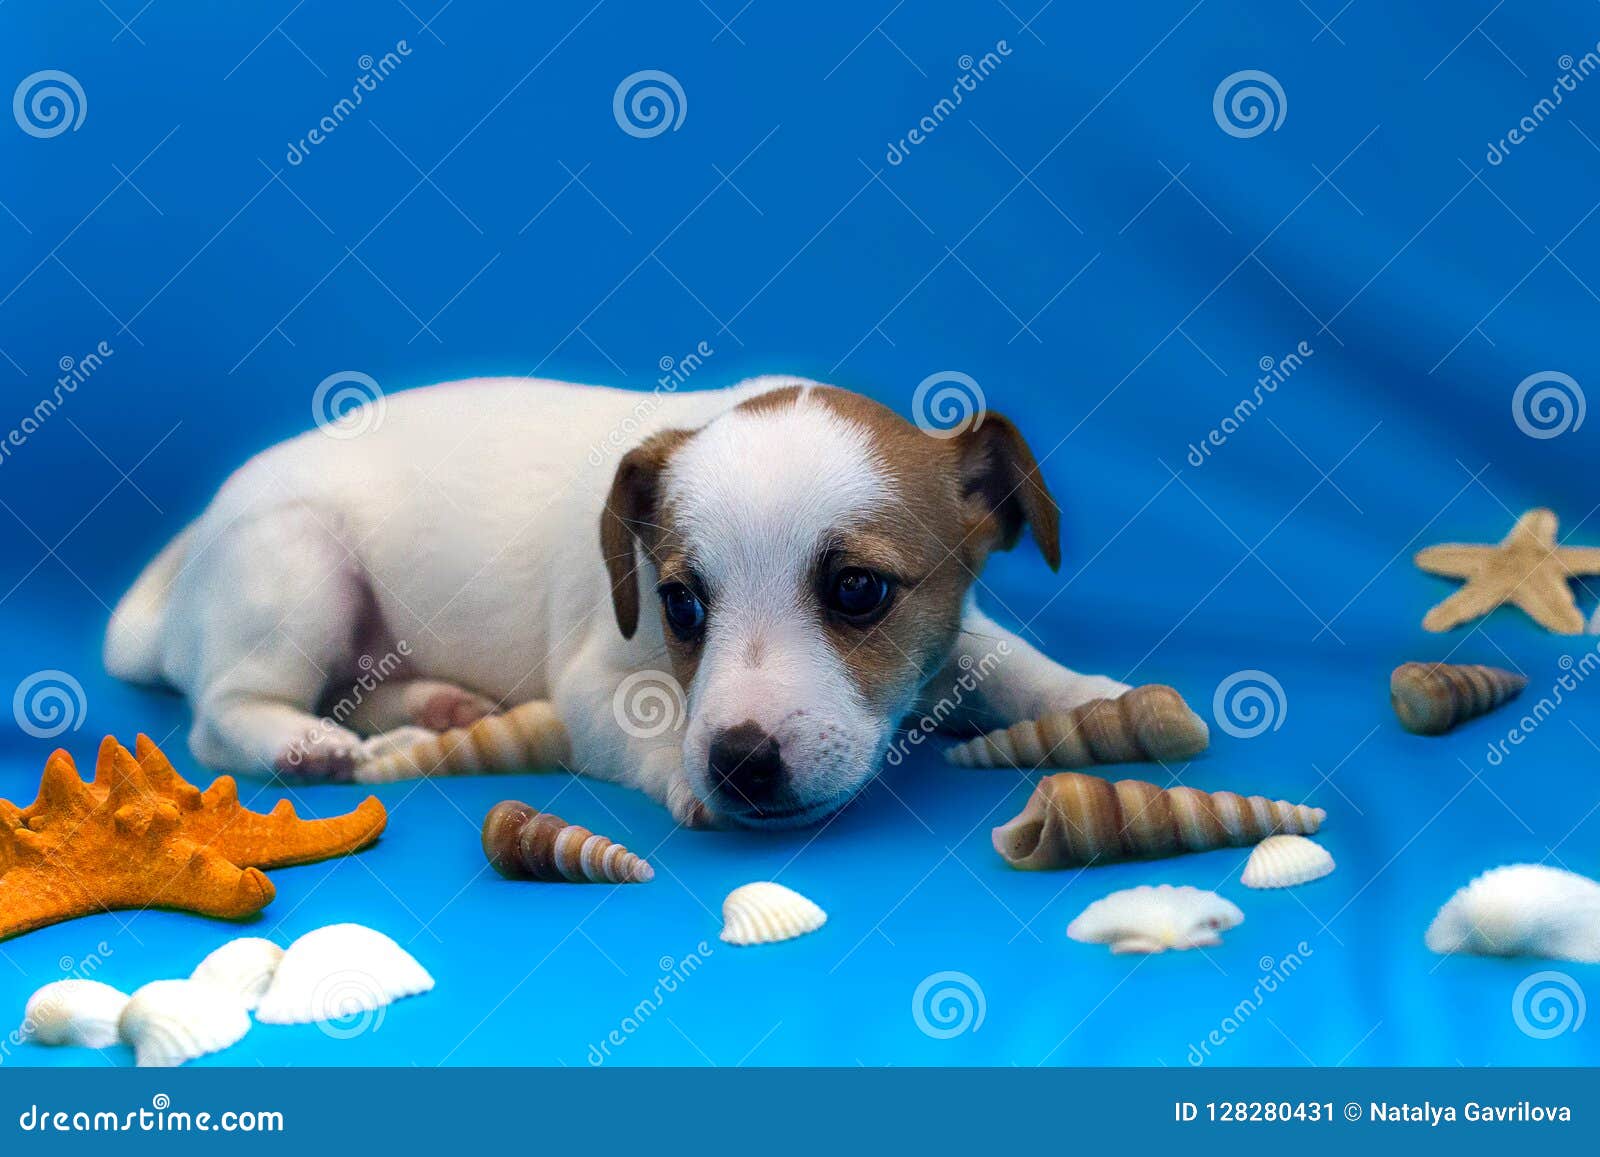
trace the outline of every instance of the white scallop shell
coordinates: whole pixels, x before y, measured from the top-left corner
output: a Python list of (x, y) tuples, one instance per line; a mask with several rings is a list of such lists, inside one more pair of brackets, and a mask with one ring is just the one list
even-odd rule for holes
[(212, 983), (237, 994), (247, 1010), (254, 1010), (268, 987), (284, 954), (284, 949), (272, 941), (257, 937), (245, 937), (229, 941), (208, 955), (193, 971), (191, 979)]
[(1244, 917), (1236, 906), (1215, 893), (1187, 886), (1160, 885), (1139, 887), (1115, 892), (1089, 905), (1069, 926), (1066, 935), (1080, 942), (1109, 944), (1113, 953), (1158, 953), (1170, 948), (1180, 949), (1221, 944), (1220, 933), (1240, 924)]
[(251, 1028), (250, 1014), (234, 994), (209, 982), (190, 980), (157, 980), (137, 989), (120, 1016), (120, 1037), (134, 1048), (138, 1067), (174, 1067), (193, 1059), (225, 1049), (240, 1040)]
[(119, 1043), (118, 1020), (129, 999), (128, 995), (102, 982), (80, 979), (64, 979), (47, 984), (36, 991), (27, 1001), (21, 1035), (26, 1039), (49, 1045), (71, 1045), (102, 1049)]
[(401, 998), (431, 991), (435, 980), (413, 957), (389, 937), (373, 929), (355, 924), (336, 924), (313, 930), (293, 942), (283, 955), (271, 983), (256, 1009), (256, 1018), (263, 1023), (286, 1024), (332, 1021), (381, 1008)]
[(730, 944), (747, 945), (785, 941), (816, 930), (826, 922), (827, 915), (818, 905), (796, 892), (775, 882), (764, 881), (745, 884), (730, 893), (723, 903), (724, 928), (720, 938)]
[(1600, 883), (1572, 872), (1537, 864), (1516, 864), (1485, 872), (1456, 893), (1442, 908), (1426, 932), (1426, 947), (1439, 954), (1457, 953), (1496, 956), (1527, 956), (1591, 963), (1600, 962)]
[(1324, 877), (1334, 871), (1335, 863), (1330, 853), (1318, 843), (1301, 835), (1281, 834), (1270, 836), (1256, 845), (1249, 857), (1240, 881), (1244, 886), (1259, 889), (1285, 888), (1304, 884)]

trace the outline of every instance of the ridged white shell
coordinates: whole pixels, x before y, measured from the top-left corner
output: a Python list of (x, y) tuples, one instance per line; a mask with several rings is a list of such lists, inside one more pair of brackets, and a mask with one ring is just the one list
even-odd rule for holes
[(120, 1016), (120, 1037), (134, 1048), (138, 1067), (174, 1067), (193, 1059), (225, 1049), (240, 1040), (252, 1027), (249, 1013), (232, 993), (215, 985), (195, 980), (158, 980), (137, 989)]
[(65, 979), (47, 984), (36, 991), (27, 1001), (21, 1035), (25, 1038), (46, 1045), (70, 1045), (102, 1049), (119, 1043), (118, 1020), (129, 999), (128, 995), (103, 982), (81, 979)]
[(272, 941), (256, 937), (246, 937), (232, 940), (210, 953), (193, 971), (191, 979), (209, 982), (238, 995), (246, 1010), (254, 1010), (268, 987), (284, 954), (284, 949)]
[(1259, 889), (1285, 888), (1305, 884), (1330, 874), (1335, 868), (1334, 859), (1326, 849), (1311, 839), (1299, 835), (1278, 834), (1261, 841), (1251, 852), (1241, 877), (1243, 886)]
[(1484, 873), (1460, 890), (1443, 906), (1425, 934), (1426, 947), (1439, 954), (1459, 953), (1494, 956), (1526, 956), (1594, 963), (1600, 962), (1600, 883), (1575, 873), (1543, 865), (1521, 864), (1502, 867)]
[(407, 952), (385, 934), (358, 924), (337, 924), (317, 929), (300, 937), (285, 951), (272, 981), (256, 1010), (256, 1018), (263, 1023), (288, 1024), (338, 1020), (383, 1007), (399, 999), (432, 990), (435, 979)]
[(762, 881), (744, 885), (729, 893), (723, 904), (724, 927), (720, 939), (735, 946), (785, 941), (816, 930), (826, 922), (827, 914), (812, 901), (788, 888), (774, 882)]
[(1069, 926), (1066, 935), (1080, 942), (1109, 944), (1113, 953), (1159, 953), (1169, 948), (1180, 949), (1221, 944), (1220, 933), (1240, 924), (1245, 917), (1235, 905), (1213, 892), (1186, 886), (1159, 885), (1138, 887), (1113, 893), (1089, 905)]

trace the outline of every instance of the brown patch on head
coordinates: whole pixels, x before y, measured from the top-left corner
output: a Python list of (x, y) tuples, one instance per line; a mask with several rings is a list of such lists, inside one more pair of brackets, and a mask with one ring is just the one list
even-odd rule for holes
[(670, 536), (660, 492), (661, 474), (673, 451), (692, 435), (692, 431), (673, 429), (659, 432), (625, 454), (619, 464), (599, 522), (602, 552), (610, 581), (614, 610), (619, 628), (625, 638), (631, 638), (637, 629), (640, 603), (635, 544), (658, 562)]

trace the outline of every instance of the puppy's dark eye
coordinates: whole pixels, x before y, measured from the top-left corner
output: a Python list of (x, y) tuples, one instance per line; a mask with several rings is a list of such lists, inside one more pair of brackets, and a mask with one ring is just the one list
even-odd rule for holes
[(828, 606), (843, 617), (858, 621), (870, 619), (888, 604), (892, 591), (891, 584), (885, 577), (863, 568), (847, 567), (836, 573), (827, 586), (825, 595)]
[(688, 641), (699, 633), (704, 624), (706, 613), (704, 603), (689, 587), (681, 583), (667, 583), (658, 590), (668, 625), (681, 640)]

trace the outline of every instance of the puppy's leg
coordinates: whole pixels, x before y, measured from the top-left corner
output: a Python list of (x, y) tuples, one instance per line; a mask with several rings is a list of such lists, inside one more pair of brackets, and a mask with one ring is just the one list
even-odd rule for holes
[(921, 703), (923, 712), (937, 712), (943, 730), (959, 732), (984, 731), (1039, 717), (1045, 713), (1070, 709), (1096, 698), (1115, 698), (1130, 689), (1128, 685), (1105, 676), (1079, 674), (1053, 661), (1019, 636), (995, 623), (969, 599), (963, 614), (961, 632), (947, 664), (925, 691)]
[(361, 694), (360, 703), (346, 720), (349, 727), (362, 734), (373, 736), (409, 726), (436, 732), (467, 726), (502, 709), (495, 701), (455, 684), (440, 680), (417, 678), (391, 679)]

